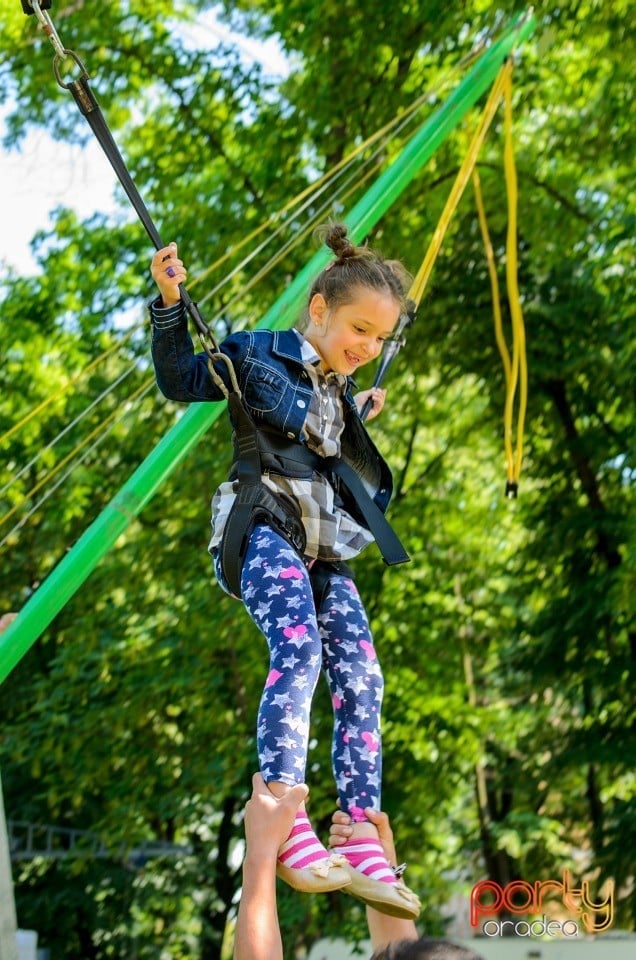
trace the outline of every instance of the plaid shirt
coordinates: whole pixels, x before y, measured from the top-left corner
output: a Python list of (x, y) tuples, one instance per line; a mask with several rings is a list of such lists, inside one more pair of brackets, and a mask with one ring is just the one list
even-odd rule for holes
[[(273, 492), (282, 494), (293, 501), (299, 509), (307, 540), (305, 552), (307, 557), (328, 560), (346, 560), (355, 556), (374, 539), (372, 534), (358, 523), (339, 505), (333, 488), (326, 478), (315, 472), (311, 480), (291, 478), (268, 472), (262, 476), (263, 483)], [(305, 368), (312, 382), (313, 393), (303, 430), (303, 438), (310, 449), (322, 457), (340, 456), (340, 437), (344, 426), (342, 397), (346, 387), (346, 376), (335, 373), (324, 374), (320, 368), (320, 357), (308, 341), (302, 338), (301, 353)], [(234, 482), (228, 481), (220, 485), (212, 500), (212, 536), (209, 546), (210, 551), (220, 544), (226, 521), (235, 498)]]

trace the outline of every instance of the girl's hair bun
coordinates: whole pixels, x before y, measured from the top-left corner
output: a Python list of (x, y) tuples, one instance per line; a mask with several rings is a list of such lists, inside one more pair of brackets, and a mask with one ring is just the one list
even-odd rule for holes
[(347, 226), (341, 223), (334, 223), (325, 228), (324, 242), (333, 252), (337, 259), (348, 259), (356, 256), (357, 252), (356, 248), (347, 237)]
[[(317, 238), (332, 250), (335, 257), (320, 273), (315, 279), (309, 292), (308, 307), (315, 294), (321, 294), (329, 307), (335, 308), (343, 304), (352, 302), (362, 289), (370, 289), (392, 296), (402, 309), (406, 310), (406, 295), (412, 281), (408, 273), (399, 261), (385, 260), (383, 256), (366, 245), (354, 245), (348, 238), (348, 227), (337, 221), (321, 226), (316, 232)], [(306, 312), (303, 325), (308, 324), (308, 313)]]

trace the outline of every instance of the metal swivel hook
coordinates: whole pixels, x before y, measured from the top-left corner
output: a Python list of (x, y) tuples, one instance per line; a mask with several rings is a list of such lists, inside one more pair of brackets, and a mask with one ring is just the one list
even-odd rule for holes
[(43, 30), (49, 38), (55, 50), (58, 57), (63, 58), (69, 53), (65, 48), (47, 11), (50, 9), (51, 4), (50, 0), (22, 0), (22, 6), (25, 13), (34, 13), (36, 16)]

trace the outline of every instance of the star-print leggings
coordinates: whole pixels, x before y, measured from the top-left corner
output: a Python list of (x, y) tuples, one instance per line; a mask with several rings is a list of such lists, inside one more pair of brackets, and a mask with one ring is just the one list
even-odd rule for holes
[(246, 551), (241, 580), (242, 599), (250, 615), (267, 640), (270, 653), (269, 669), (259, 707), (257, 735), (260, 768), (265, 782), (278, 781), (291, 785), (304, 782), (312, 697), (322, 668), (328, 681), (334, 712), (332, 762), (341, 808), (357, 820), (365, 819), (362, 810), (366, 807), (380, 808), (381, 760), (380, 716), (384, 682), (375, 652), (365, 610), (353, 581), (337, 573), (331, 577), (320, 608), (316, 610), (307, 568), (287, 542), (267, 525), (256, 526)]

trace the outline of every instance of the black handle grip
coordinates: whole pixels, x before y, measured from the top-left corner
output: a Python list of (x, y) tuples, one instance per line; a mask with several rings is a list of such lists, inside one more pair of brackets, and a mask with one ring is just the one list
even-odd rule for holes
[[(26, 15), (33, 15), (34, 11), (31, 0), (21, 0), (21, 3), (23, 11)], [(51, 4), (52, 0), (33, 0), (33, 3), (38, 3), (41, 10), (47, 10), (51, 9)]]

